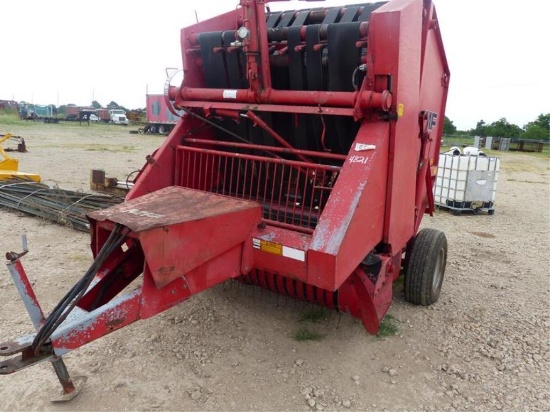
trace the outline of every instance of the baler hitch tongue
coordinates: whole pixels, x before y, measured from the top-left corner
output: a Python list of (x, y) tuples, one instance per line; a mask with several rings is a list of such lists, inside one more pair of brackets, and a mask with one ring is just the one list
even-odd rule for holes
[[(0, 364), (0, 375), (7, 375), (46, 360), (51, 362), (63, 389), (63, 395), (55, 401), (68, 401), (77, 394), (85, 378), (72, 381), (60, 356), (140, 319), (147, 318), (189, 298), (193, 294), (239, 275), (244, 247), (252, 231), (261, 221), (261, 207), (257, 203), (179, 187), (169, 187), (88, 215), (94, 234), (93, 250), (95, 259), (84, 275), (65, 295), (46, 318), (43, 312), (19, 258), (29, 251), (23, 237), (23, 253), (9, 252), (7, 266), (14, 283), (37, 332), (0, 344), (0, 355), (9, 358)], [(144, 275), (142, 287), (123, 293), (124, 289), (140, 275)], [(222, 239), (224, 240), (212, 244), (211, 238)], [(179, 259), (183, 251), (187, 252), (185, 259)]]
[[(48, 359), (51, 363), (62, 387), (62, 394), (50, 400), (54, 402), (63, 402), (71, 400), (79, 393), (88, 378), (81, 376), (71, 379), (62, 357), (55, 355), (51, 342), (47, 341), (37, 346), (33, 343), (38, 335), (28, 335), (13, 341), (0, 343), (0, 356), (11, 357), (0, 363), (0, 375), (10, 374), (24, 368)], [(6, 252), (7, 266), (10, 274), (36, 330), (40, 331), (46, 320), (29, 280), (20, 261), (21, 257), (28, 253), (28, 248), (26, 235), (22, 235), (23, 253)]]

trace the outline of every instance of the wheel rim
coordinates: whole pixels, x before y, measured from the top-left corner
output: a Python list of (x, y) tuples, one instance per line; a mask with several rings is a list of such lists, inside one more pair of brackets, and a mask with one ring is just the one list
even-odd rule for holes
[(435, 295), (438, 294), (441, 287), (445, 265), (445, 252), (444, 248), (440, 248), (440, 249), (437, 255), (437, 259), (434, 271), (434, 274), (432, 284), (432, 290)]

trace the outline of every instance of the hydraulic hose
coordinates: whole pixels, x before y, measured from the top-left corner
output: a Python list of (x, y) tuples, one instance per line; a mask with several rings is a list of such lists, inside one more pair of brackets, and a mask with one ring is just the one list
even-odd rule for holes
[(32, 344), (32, 348), (36, 355), (45, 343), (62, 323), (78, 303), (88, 288), (99, 269), (116, 248), (121, 245), (130, 230), (122, 225), (116, 223), (113, 230), (97, 255), (94, 261), (83, 277), (78, 281), (56, 306), (47, 318), (35, 337)]

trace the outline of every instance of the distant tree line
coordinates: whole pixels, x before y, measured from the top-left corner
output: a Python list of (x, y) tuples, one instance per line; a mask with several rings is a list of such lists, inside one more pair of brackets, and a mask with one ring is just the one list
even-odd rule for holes
[(475, 128), (465, 131), (458, 131), (451, 120), (445, 115), (443, 134), (447, 136), (452, 135), (487, 136), (510, 138), (519, 138), (523, 139), (550, 141), (550, 113), (546, 114), (540, 114), (537, 119), (524, 125), (522, 128), (514, 124), (509, 123), (506, 118), (502, 118), (490, 124), (485, 123), (483, 120), (478, 121)]

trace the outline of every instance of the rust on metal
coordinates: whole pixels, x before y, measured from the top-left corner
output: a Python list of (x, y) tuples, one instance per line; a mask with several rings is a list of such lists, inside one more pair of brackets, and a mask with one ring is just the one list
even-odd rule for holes
[(214, 194), (192, 189), (174, 186), (165, 188), (110, 208), (90, 213), (89, 217), (97, 221), (103, 221), (107, 220), (124, 225), (136, 233), (160, 227), (168, 226), (186, 222), (204, 219), (211, 216), (222, 215), (230, 211), (237, 211), (257, 208), (257, 203)]

